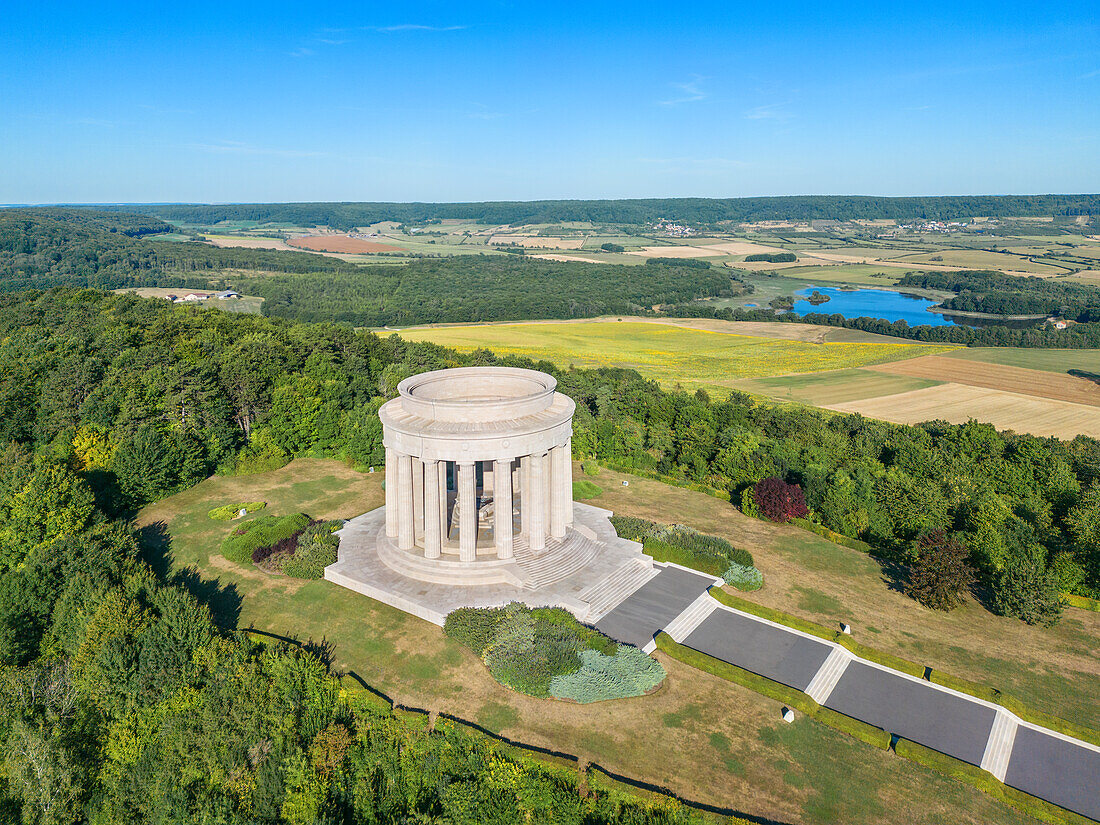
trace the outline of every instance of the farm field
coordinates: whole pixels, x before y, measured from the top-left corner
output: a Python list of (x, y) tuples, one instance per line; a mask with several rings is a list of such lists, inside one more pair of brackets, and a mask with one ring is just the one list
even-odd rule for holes
[(530, 236), (502, 234), (498, 234), (491, 237), (488, 241), (489, 245), (504, 245), (539, 248), (562, 249), (580, 249), (586, 240), (586, 236), (565, 237)]
[(345, 253), (399, 252), (402, 248), (392, 245), (384, 244), (344, 235), (321, 235), (292, 238), (288, 243), (291, 247), (313, 251)]
[(965, 348), (952, 351), (950, 357), (959, 359), (1012, 366), (1058, 373), (1065, 373), (1070, 369), (1077, 369), (1090, 372), (1100, 372), (1100, 350), (1092, 349), (1064, 349), (1008, 348), (998, 347), (994, 348)]
[[(877, 750), (804, 717), (789, 725), (781, 721), (779, 703), (659, 655), (670, 675), (662, 688), (648, 697), (585, 706), (537, 699), (512, 692), (492, 679), (481, 661), (431, 624), (324, 581), (302, 582), (231, 564), (217, 553), (218, 543), (233, 526), (208, 519), (206, 510), (232, 500), (265, 500), (271, 515), (302, 511), (319, 518), (349, 517), (382, 504), (381, 473), (360, 474), (331, 459), (300, 459), (281, 469), (253, 476), (212, 478), (143, 510), (136, 520), (147, 539), (151, 562), (172, 570), (196, 569), (191, 580), (213, 599), (223, 623), (297, 639), (324, 639), (331, 646), (334, 665), (405, 705), (451, 713), (518, 741), (575, 754), (621, 774), (664, 786), (683, 796), (738, 810), (765, 821), (870, 825), (890, 819), (928, 825), (941, 822), (1021, 824), (1032, 821), (969, 786)], [(1081, 721), (1092, 721), (1097, 707), (1095, 660), (1089, 655), (1100, 616), (1069, 614), (1058, 627), (1046, 631), (994, 616), (971, 603), (948, 615), (926, 610), (886, 588), (878, 565), (870, 558), (800, 530), (746, 519), (720, 499), (603, 469), (600, 486), (615, 487), (592, 502), (622, 513), (688, 523), (751, 547), (768, 578), (759, 600), (810, 618), (851, 621), (861, 640), (945, 668), (954, 661), (967, 666), (954, 671), (1043, 698), (1042, 708), (1064, 714), (1081, 705)], [(1034, 651), (1030, 660), (1019, 663), (1019, 649)]]
[(300, 251), (289, 245), (283, 239), (260, 236), (220, 235), (208, 234), (203, 238), (216, 247), (235, 248), (270, 249), (284, 251)]
[(946, 351), (952, 347), (891, 343), (817, 343), (750, 336), (662, 324), (608, 321), (599, 323), (513, 324), (408, 329), (399, 333), (408, 340), (430, 341), (466, 352), (483, 346), (501, 355), (519, 355), (538, 360), (546, 359), (562, 366), (594, 367), (609, 366), (632, 368), (667, 387), (729, 391), (738, 379), (820, 371), (861, 366)]
[(737, 384), (738, 389), (779, 400), (792, 401), (817, 406), (822, 406), (890, 395), (936, 386), (939, 381), (900, 375), (892, 375), (865, 368), (850, 369), (768, 378), (747, 379)]
[[(913, 266), (927, 264), (933, 265), (938, 264), (949, 266), (977, 269), (998, 269), (1004, 271), (1025, 272), (1029, 274), (1044, 275), (1065, 274), (1067, 268), (1029, 261), (1027, 258), (982, 250), (945, 249), (940, 251), (893, 258), (894, 262), (906, 266)], [(942, 259), (935, 262), (934, 258)]]
[[(1015, 366), (940, 356), (930, 355), (901, 362), (874, 366), (869, 369), (888, 374), (963, 384), (1094, 406), (1098, 408), (1096, 414), (1100, 419), (1100, 385), (1087, 379)], [(1100, 363), (1094, 366), (1100, 374)]]
[(825, 405), (829, 409), (845, 412), (857, 412), (865, 416), (909, 424), (938, 419), (962, 424), (971, 419), (991, 423), (999, 429), (1006, 429), (1037, 435), (1071, 439), (1080, 434), (1100, 439), (1100, 407), (1056, 400), (1000, 390), (954, 383), (944, 383), (936, 386), (885, 396)]

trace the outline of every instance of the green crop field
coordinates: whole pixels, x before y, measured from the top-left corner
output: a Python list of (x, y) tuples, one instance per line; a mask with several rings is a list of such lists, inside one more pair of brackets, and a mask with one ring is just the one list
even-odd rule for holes
[(896, 267), (871, 264), (843, 264), (841, 265), (799, 266), (785, 267), (776, 271), (782, 273), (783, 278), (807, 280), (817, 282), (846, 283), (886, 286), (893, 285), (905, 274), (905, 270)]
[(856, 368), (799, 375), (749, 379), (738, 383), (738, 388), (756, 394), (818, 406), (835, 404), (911, 391), (937, 385), (937, 381)]
[(681, 386), (690, 389), (729, 390), (738, 379), (815, 372), (862, 366), (947, 351), (953, 347), (905, 343), (812, 343), (731, 334), (659, 324), (605, 321), (595, 322), (538, 323), (410, 329), (399, 333), (408, 340), (429, 341), (467, 351), (484, 346), (501, 355), (516, 355), (551, 361), (561, 366), (595, 367), (611, 366), (632, 368), (667, 387)]
[(1092, 349), (1044, 349), (997, 347), (999, 348), (971, 348), (955, 350), (951, 353), (951, 357), (997, 364), (1066, 374), (1071, 368), (1100, 374), (1100, 350)]

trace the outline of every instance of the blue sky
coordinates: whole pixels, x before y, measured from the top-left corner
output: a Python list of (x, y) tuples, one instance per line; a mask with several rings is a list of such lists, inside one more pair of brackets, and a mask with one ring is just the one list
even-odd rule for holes
[(0, 203), (159, 201), (461, 200), (858, 193), (883, 195), (1100, 191), (1100, 18), (1070, 3), (583, 3), (383, 3), (271, 4), (9, 4), (0, 31)]

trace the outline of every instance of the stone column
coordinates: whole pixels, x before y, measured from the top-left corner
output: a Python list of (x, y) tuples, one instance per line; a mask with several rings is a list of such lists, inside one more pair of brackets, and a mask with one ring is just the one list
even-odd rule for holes
[(561, 444), (552, 448), (549, 455), (550, 474), (550, 504), (549, 508), (550, 520), (550, 536), (559, 539), (565, 536), (566, 525), (564, 511), (564, 503), (565, 489), (564, 482), (565, 472), (562, 466), (561, 458), (564, 453)]
[(398, 547), (403, 550), (410, 550), (414, 545), (414, 519), (412, 473), (412, 457), (401, 453), (398, 457), (397, 487), (398, 531)]
[(398, 460), (396, 451), (387, 447), (385, 451), (385, 496), (386, 518), (386, 535), (391, 538), (397, 536), (398, 531), (397, 496)]
[(438, 461), (430, 460), (422, 463), (423, 487), (423, 521), (424, 549), (425, 557), (431, 559), (439, 558), (441, 554), (441, 511)]
[(572, 476), (571, 449), (571, 438), (562, 446), (560, 458), (562, 469), (562, 481), (564, 489), (563, 504), (563, 516), (566, 527), (573, 525)]
[(414, 511), (414, 538), (421, 541), (424, 536), (425, 508), (424, 489), (424, 481), (425, 477), (424, 464), (420, 459), (413, 457), (412, 462), (412, 476)]
[(521, 535), (528, 538), (530, 534), (530, 516), (534, 505), (531, 495), (530, 473), (532, 459), (530, 455), (520, 457), (518, 473), (520, 483), (519, 487), (521, 495)]
[(475, 465), (471, 462), (458, 463), (458, 504), (460, 521), (459, 528), (459, 561), (471, 562), (476, 561), (477, 521), (476, 502), (476, 482)]
[(438, 477), (437, 481), (439, 504), (438, 519), (441, 539), (446, 540), (448, 536), (449, 518), (449, 507), (447, 485), (447, 463), (444, 459), (437, 462), (438, 466)]
[(512, 482), (511, 460), (498, 460), (494, 462), (493, 473), (494, 507), (494, 536), (498, 559), (509, 559), (513, 557)]
[(546, 484), (547, 454), (530, 456), (529, 486), (531, 490), (525, 500), (529, 500), (531, 504), (528, 522), (529, 535), (528, 539), (531, 550), (537, 553), (545, 548), (546, 528)]

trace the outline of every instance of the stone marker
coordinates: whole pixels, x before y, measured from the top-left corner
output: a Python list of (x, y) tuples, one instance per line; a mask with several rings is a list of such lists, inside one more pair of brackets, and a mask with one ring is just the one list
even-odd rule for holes
[(789, 723), (793, 722), (795, 717), (792, 709), (788, 707), (784, 707), (782, 711), (782, 717), (785, 722)]
[(841, 632), (847, 635), (851, 635), (851, 627), (847, 624), (841, 623)]
[(243, 517), (247, 514), (247, 510), (245, 508), (241, 508), (238, 512), (237, 517)]
[(622, 480), (621, 483), (621, 485), (625, 487), (628, 486), (629, 486), (629, 482), (626, 480)]

